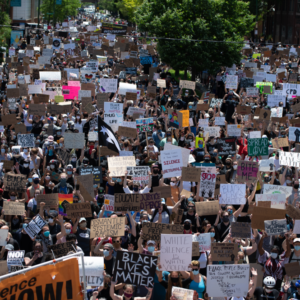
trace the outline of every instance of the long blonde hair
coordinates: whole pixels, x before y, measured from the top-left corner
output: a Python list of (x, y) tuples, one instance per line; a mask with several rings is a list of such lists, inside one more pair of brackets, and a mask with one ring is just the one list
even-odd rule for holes
[(173, 285), (172, 284), (171, 277), (172, 273), (177, 273), (178, 275), (179, 280), (178, 281), (178, 286), (176, 286), (182, 288), (182, 286), (181, 273), (176, 271), (172, 271), (168, 276), (168, 286), (166, 296), (166, 300), (170, 300), (171, 295), (172, 293), (172, 289)]

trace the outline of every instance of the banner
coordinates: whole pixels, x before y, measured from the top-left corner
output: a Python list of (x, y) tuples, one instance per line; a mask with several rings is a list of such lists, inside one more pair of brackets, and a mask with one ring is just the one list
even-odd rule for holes
[(69, 258), (71, 259), (56, 263), (52, 263), (48, 265), (39, 267), (28, 271), (23, 274), (13, 276), (7, 279), (1, 280), (0, 285), (1, 294), (0, 297), (1, 300), (7, 299), (8, 291), (10, 291), (10, 299), (34, 299), (38, 300), (49, 299), (63, 299), (82, 300), (81, 288), (79, 280), (79, 270), (77, 260), (76, 258)]
[(59, 213), (60, 215), (67, 216), (66, 211), (66, 206), (64, 205), (68, 204), (73, 203), (73, 194), (58, 194), (59, 204)]

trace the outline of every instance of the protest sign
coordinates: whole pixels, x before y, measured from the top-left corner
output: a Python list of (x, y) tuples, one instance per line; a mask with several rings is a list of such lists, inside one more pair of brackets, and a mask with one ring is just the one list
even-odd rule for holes
[(136, 161), (134, 156), (124, 156), (120, 157), (108, 157), (108, 168), (110, 172), (110, 175), (114, 177), (118, 177), (125, 176), (125, 172), (127, 171), (127, 167), (131, 166), (134, 167), (136, 166)]
[(233, 237), (245, 239), (247, 238), (251, 239), (251, 223), (243, 222), (233, 222), (231, 225), (231, 237)]
[(117, 91), (118, 87), (118, 79), (100, 78), (100, 89), (102, 93), (115, 93)]
[[(93, 178), (93, 174), (86, 174), (84, 175), (80, 175), (76, 176), (77, 183), (80, 185), (80, 192), (84, 195), (82, 195), (84, 199), (86, 197), (90, 199), (91, 202), (94, 197)], [(88, 200), (86, 199), (85, 199), (86, 201)]]
[(278, 107), (280, 102), (283, 102), (283, 107), (287, 106), (286, 105), (286, 97), (283, 95), (275, 95), (269, 94), (267, 100), (268, 106), (272, 107), (270, 108), (277, 107)]
[(239, 249), (238, 244), (234, 243), (212, 243), (211, 246), (211, 250), (212, 260), (215, 261), (233, 261), (237, 260), (238, 254)]
[(266, 138), (262, 138), (258, 139), (248, 139), (248, 155), (251, 156), (261, 156), (268, 155), (268, 139)]
[(116, 193), (114, 194), (115, 198), (114, 205), (114, 210), (115, 212), (130, 211), (140, 211), (140, 194), (126, 194)]
[(36, 104), (29, 104), (29, 114), (32, 115), (44, 116), (45, 114), (46, 109), (44, 105)]
[(187, 289), (174, 286), (172, 286), (172, 296), (174, 296), (176, 300), (193, 300), (194, 290)]
[(220, 135), (220, 128), (219, 126), (216, 126), (212, 127), (205, 127), (204, 130), (204, 135), (205, 137), (208, 133), (209, 137), (219, 137)]
[(234, 75), (227, 75), (226, 78), (226, 88), (235, 90), (236, 88), (237, 90), (238, 80), (238, 76)]
[[(254, 87), (247, 87), (246, 89), (247, 97), (257, 97), (259, 96), (259, 92), (258, 88)], [(250, 114), (251, 112), (251, 106), (250, 108)]]
[(275, 167), (274, 160), (270, 159), (262, 159), (260, 162), (259, 167), (259, 171), (269, 172), (271, 171), (272, 173), (275, 169)]
[(127, 167), (127, 176), (132, 176), (132, 178), (131, 179), (136, 182), (138, 182), (144, 184), (148, 184), (149, 180), (149, 176), (150, 168), (147, 166), (138, 166), (134, 167)]
[(153, 288), (154, 286), (154, 277), (156, 270), (158, 257), (142, 254), (122, 251), (118, 251), (117, 253), (114, 271), (113, 274), (114, 281), (131, 284), (145, 286)]
[(280, 151), (279, 154), (279, 164), (281, 165), (293, 167), (299, 168), (300, 166), (300, 153), (294, 153), (290, 152)]
[(161, 241), (161, 234), (182, 234), (183, 232), (183, 225), (175, 224), (167, 224), (159, 223), (145, 222), (142, 229), (143, 231), (143, 237), (141, 237), (145, 240), (150, 240)]
[(295, 262), (289, 263), (285, 263), (284, 266), (286, 274), (286, 275), (292, 277), (290, 278), (299, 277), (300, 273), (299, 262), (297, 261)]
[(194, 81), (182, 80), (180, 80), (179, 87), (180, 88), (184, 89), (188, 89), (195, 90), (196, 84)]
[(291, 196), (293, 187), (289, 186), (283, 186), (267, 184), (263, 186), (263, 194), (285, 194), (287, 198), (290, 194)]
[(289, 127), (289, 141), (294, 141), (298, 143), (300, 143), (300, 128), (294, 127)]
[(9, 172), (11, 173), (5, 173), (4, 178), (4, 182), (5, 190), (8, 191), (24, 192), (25, 190), (27, 179), (25, 175), (20, 174), (16, 174)]
[(104, 105), (104, 112), (105, 110), (104, 117), (104, 121), (111, 127), (114, 132), (118, 130), (119, 125), (122, 123), (123, 119), (123, 104), (119, 103), (109, 102), (105, 102)]
[(182, 166), (185, 167), (188, 165), (190, 156), (190, 149), (182, 148), (184, 147), (179, 147), (170, 143), (166, 143), (164, 146), (164, 150), (180, 150), (182, 155)]
[(237, 173), (238, 177), (237, 179), (239, 183), (243, 183), (245, 182), (250, 183), (254, 182), (257, 178), (257, 174), (259, 169), (258, 167), (258, 163), (253, 161), (245, 161), (239, 160), (238, 162), (238, 166)]
[(31, 134), (19, 134), (17, 135), (18, 139), (18, 145), (24, 148), (30, 148), (35, 146), (35, 139), (34, 134), (30, 133)]
[(217, 144), (218, 148), (218, 154), (221, 155), (235, 155), (236, 153), (236, 139), (234, 138), (221, 138), (219, 139)]
[(11, 250), (7, 252), (7, 261), (8, 271), (11, 272), (11, 267), (14, 266), (22, 266), (24, 262), (25, 250), (19, 250), (15, 251)]
[(67, 255), (70, 251), (74, 251), (75, 246), (73, 242), (66, 242), (64, 243), (56, 244), (48, 246), (48, 248), (49, 252), (54, 253), (56, 259), (57, 258), (62, 257)]
[(247, 297), (249, 286), (249, 264), (232, 264), (230, 265), (207, 265), (207, 287), (206, 291), (209, 297), (227, 297), (228, 299), (232, 297)]
[(249, 135), (250, 139), (259, 138), (261, 138), (261, 132), (259, 131), (252, 131), (248, 133), (250, 134)]
[(216, 181), (216, 175), (215, 173), (213, 174), (205, 172), (201, 172), (201, 176), (200, 185), (199, 194), (201, 197), (210, 198), (214, 198), (215, 185)]
[(283, 138), (278, 138), (270, 140), (272, 141), (272, 146), (277, 149), (277, 148), (288, 147), (289, 145), (288, 138), (287, 137)]
[(104, 102), (107, 101), (108, 101), (108, 97), (110, 93), (99, 93), (96, 95), (97, 105), (98, 109), (102, 109), (100, 108), (104, 109)]
[(216, 178), (215, 193), (216, 196), (219, 196), (220, 192), (220, 184), (227, 184), (226, 178), (225, 174), (218, 174)]
[(201, 168), (187, 167), (182, 167), (182, 179), (183, 181), (200, 182), (201, 170)]
[(70, 149), (83, 149), (85, 146), (85, 134), (83, 133), (64, 133), (64, 144), (65, 148)]
[(136, 121), (136, 125), (137, 133), (146, 132), (152, 132), (153, 130), (154, 123), (153, 122), (153, 118), (144, 118), (142, 119), (137, 119)]
[(5, 213), (5, 215), (12, 215), (23, 216), (25, 211), (25, 204), (20, 202), (10, 201), (3, 201), (3, 209)]
[(263, 208), (254, 206), (253, 208), (253, 212), (251, 222), (253, 230), (254, 229), (260, 229), (264, 230), (265, 226), (264, 225), (264, 221), (268, 220), (281, 219), (285, 218), (285, 210), (281, 209), (266, 208), (262, 209)]
[(298, 220), (300, 219), (300, 213), (299, 209), (296, 209), (293, 205), (289, 204), (286, 207), (286, 213), (291, 217), (295, 219), (299, 219)]
[(199, 235), (194, 234), (193, 236), (192, 234), (192, 241), (194, 242), (198, 242), (199, 244), (199, 252), (211, 251), (211, 238), (210, 233), (203, 233)]
[(104, 207), (105, 211), (109, 211), (113, 212), (114, 210), (114, 195), (105, 194), (104, 199)]
[(223, 99), (219, 98), (212, 98), (209, 104), (209, 107), (213, 108), (217, 106), (217, 107), (223, 103)]
[(8, 274), (8, 270), (7, 261), (0, 261), (0, 276)]
[(241, 127), (242, 129), (241, 125), (235, 124), (237, 125), (227, 125), (227, 132), (228, 136), (232, 137), (230, 136), (240, 137), (241, 135)]
[(165, 178), (170, 178), (176, 176), (181, 176), (181, 170), (183, 165), (182, 158), (182, 154), (180, 150), (179, 149), (177, 150), (169, 150), (161, 151), (161, 160), (162, 164), (163, 176)]
[(80, 175), (84, 175), (93, 174), (93, 184), (97, 184), (102, 183), (102, 167), (88, 166), (86, 167), (82, 166), (84, 167), (80, 167)]
[(91, 227), (90, 238), (99, 237), (106, 235), (107, 236), (122, 236), (124, 235), (125, 227), (125, 217), (120, 217), (118, 218), (105, 218), (95, 219), (91, 221)]
[(137, 132), (136, 128), (132, 128), (121, 126), (119, 126), (118, 129), (118, 134), (121, 136), (133, 138), (136, 138), (137, 134)]
[(29, 236), (33, 239), (37, 236), (42, 229), (47, 223), (45, 220), (40, 217), (40, 215), (37, 215), (35, 219), (31, 220), (27, 227), (24, 229)]
[(237, 108), (237, 113), (243, 115), (250, 115), (251, 113), (251, 106), (245, 105), (238, 105)]
[(158, 187), (153, 187), (153, 192), (158, 193), (162, 194), (161, 195), (161, 198), (168, 198), (172, 196), (171, 191), (171, 187), (169, 186), (156, 186)]
[(221, 204), (236, 204), (241, 205), (245, 204), (246, 198), (245, 199), (246, 193), (246, 184), (221, 184), (220, 187), (220, 192), (221, 196), (219, 200), (220, 205)]
[(192, 253), (192, 235), (180, 234), (162, 234), (161, 237), (161, 244), (160, 242), (161, 248), (160, 263), (162, 267), (162, 270), (177, 271), (182, 271), (187, 270), (189, 265), (191, 261)]
[(287, 228), (286, 219), (281, 219), (283, 220), (276, 220), (264, 221), (265, 232), (269, 235), (267, 236), (277, 235), (281, 235), (283, 236), (286, 231), (287, 233)]
[(0, 229), (0, 246), (6, 246), (7, 242), (8, 232), (9, 229)]
[(66, 207), (67, 216), (70, 218), (79, 218), (84, 217), (89, 218), (93, 217), (91, 209), (91, 204), (89, 203), (75, 203), (71, 204), (67, 204)]
[(204, 201), (200, 202), (196, 202), (195, 204), (196, 206), (196, 213), (200, 216), (213, 215), (217, 215), (219, 211), (219, 201)]
[[(184, 210), (179, 208), (178, 209), (174, 220), (174, 224), (181, 224), (182, 220), (182, 218)], [(198, 251), (199, 253), (199, 248)]]
[[(93, 257), (85, 256), (83, 261), (84, 263), (84, 269), (85, 277), (87, 285), (94, 286), (103, 286), (104, 276), (103, 274), (104, 270), (104, 262), (103, 257)], [(78, 260), (79, 274), (79, 278), (80, 282), (83, 282), (83, 271), (82, 260), (79, 256), (77, 259)]]
[(280, 209), (285, 209), (286, 197), (286, 195), (284, 194), (280, 194), (276, 193), (274, 194), (256, 194), (255, 197), (256, 203), (267, 201), (271, 201), (271, 208)]

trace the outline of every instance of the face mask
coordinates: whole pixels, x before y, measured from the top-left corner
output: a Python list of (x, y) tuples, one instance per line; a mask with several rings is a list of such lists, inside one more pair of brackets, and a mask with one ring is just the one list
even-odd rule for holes
[(5, 149), (1, 149), (1, 153), (5, 153)]
[(32, 181), (36, 184), (38, 184), (39, 183), (39, 179), (35, 179)]
[(57, 135), (61, 135), (61, 132), (59, 131), (58, 130)]
[(188, 209), (190, 211), (194, 211), (194, 207), (189, 206)]
[(236, 170), (237, 170), (238, 165), (237, 167), (237, 165), (233, 165), (233, 169)]
[(50, 165), (50, 168), (53, 169), (56, 167), (54, 165)]
[(233, 212), (233, 210), (229, 209), (228, 208), (228, 213), (231, 215)]
[(16, 200), (16, 196), (10, 196), (11, 201), (12, 200)]
[(170, 182), (170, 186), (175, 186), (175, 183), (174, 182)]
[(238, 264), (243, 264), (244, 259), (243, 261), (243, 259), (239, 259), (238, 262)]
[(158, 174), (159, 170), (158, 169), (154, 169), (153, 172), (153, 174)]
[(134, 192), (138, 192), (138, 187), (134, 187), (133, 190)]
[(24, 229), (29, 225), (26, 223), (24, 223), (22, 226), (23, 230)]
[(277, 253), (270, 253), (271, 258), (275, 259), (279, 256), (278, 255)]
[(12, 222), (14, 225), (18, 224), (19, 223), (19, 219), (13, 219)]
[(50, 231), (46, 231), (43, 233), (46, 238), (48, 238), (50, 234)]
[(298, 251), (300, 250), (300, 246), (294, 246), (294, 248), (297, 252)]
[(48, 153), (49, 156), (53, 156), (53, 150), (51, 148)]
[(77, 118), (79, 121), (80, 117), (81, 116), (76, 116), (76, 120)]
[(211, 159), (206, 157), (205, 156), (204, 161), (209, 161)]
[(31, 184), (33, 180), (32, 178), (28, 178), (28, 180)]
[(70, 234), (71, 233), (71, 229), (65, 229), (66, 233), (66, 234)]
[(179, 280), (178, 276), (177, 278), (172, 278), (171, 276), (171, 280), (173, 283), (177, 283)]
[(184, 224), (184, 229), (186, 230), (190, 230), (190, 224)]
[(85, 222), (82, 223), (81, 224), (80, 222), (79, 227), (84, 228), (85, 228), (87, 223)]
[(215, 232), (210, 232), (210, 234), (211, 238), (215, 237)]
[(299, 188), (299, 184), (295, 184), (294, 186), (295, 187), (293, 188), (298, 190)]
[(291, 184), (293, 182), (290, 180), (286, 180), (286, 182), (287, 184)]
[(213, 156), (216, 157), (217, 157), (218, 153), (213, 153)]
[(24, 149), (23, 152), (26, 153), (29, 151), (26, 149)]
[(194, 275), (198, 275), (199, 274), (199, 270), (192, 270), (192, 271)]
[(72, 171), (67, 171), (68, 176), (69, 175), (72, 175)]
[(229, 222), (229, 218), (226, 216), (227, 217), (223, 217), (222, 221), (223, 219), (223, 223), (225, 223)]
[(153, 252), (155, 251), (155, 247), (153, 246), (148, 246), (148, 251), (152, 253)]
[(65, 118), (64, 117), (64, 121), (67, 121), (69, 119)]
[(103, 253), (105, 257), (109, 256), (109, 250), (103, 250)]
[(131, 298), (133, 294), (129, 294), (124, 292), (124, 296), (128, 298)]
[(66, 184), (66, 179), (64, 178), (65, 179), (60, 179), (60, 182), (62, 186), (65, 186)]
[(46, 176), (45, 178), (46, 180), (50, 180), (52, 178), (50, 176)]
[(48, 221), (49, 223), (53, 223), (53, 219), (51, 218), (49, 218)]
[(271, 293), (272, 291), (272, 289), (265, 288), (265, 290), (267, 293)]
[(72, 158), (71, 160), (72, 162), (76, 162), (77, 160), (77, 158)]

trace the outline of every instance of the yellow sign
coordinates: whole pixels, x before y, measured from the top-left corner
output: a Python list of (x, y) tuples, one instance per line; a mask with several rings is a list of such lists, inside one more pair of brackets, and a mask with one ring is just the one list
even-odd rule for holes
[(200, 137), (196, 137), (195, 148), (205, 148), (205, 143), (204, 139)]
[(179, 112), (182, 114), (182, 122), (181, 127), (183, 128), (185, 127), (189, 127), (189, 110), (183, 110)]
[(56, 95), (54, 100), (55, 100), (56, 103), (63, 102), (64, 102), (64, 96), (58, 96)]
[(0, 282), (0, 299), (3, 300), (8, 298), (15, 299), (34, 299), (39, 300), (46, 299), (83, 300), (83, 296), (81, 292), (81, 288), (79, 280), (79, 267), (77, 258), (71, 258), (71, 259), (53, 264), (46, 265), (12, 277), (5, 279)]

